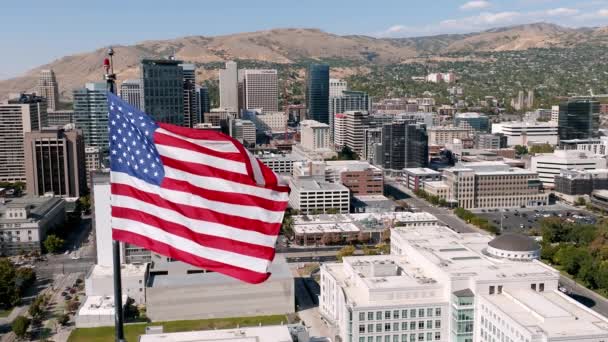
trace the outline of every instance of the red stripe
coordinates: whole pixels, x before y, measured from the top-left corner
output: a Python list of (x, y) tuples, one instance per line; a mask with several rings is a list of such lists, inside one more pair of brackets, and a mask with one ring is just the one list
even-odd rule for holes
[(241, 280), (253, 284), (258, 284), (263, 282), (268, 279), (271, 273), (261, 273), (204, 258), (185, 252), (165, 243), (147, 237), (114, 227), (112, 228), (112, 239), (133, 244), (171, 258), (182, 261), (200, 268), (221, 273)]
[(180, 224), (162, 219), (148, 213), (128, 208), (112, 206), (112, 217), (122, 218), (140, 222), (156, 227), (170, 233), (195, 242), (202, 246), (231, 252), (245, 255), (270, 261), (274, 259), (275, 252), (274, 248), (230, 239), (206, 234), (198, 233)]
[(161, 156), (161, 160), (163, 164), (172, 168), (187, 172), (192, 174), (229, 180), (235, 182), (241, 183), (243, 184), (256, 186), (255, 181), (249, 176), (244, 174), (233, 172), (203, 164), (196, 163), (178, 160), (162, 155)]
[(186, 141), (176, 137), (165, 134), (161, 132), (155, 131), (154, 138), (154, 143), (157, 144), (180, 148), (196, 152), (221, 158), (228, 160), (241, 162), (245, 162), (244, 156), (237, 152), (223, 152), (211, 149)]
[(224, 141), (229, 141), (234, 142), (235, 140), (231, 137), (224, 134), (216, 131), (206, 130), (200, 130), (178, 126), (173, 125), (165, 123), (157, 123), (160, 127), (166, 130), (171, 132), (188, 138), (195, 139), (205, 140)]
[(186, 181), (174, 179), (169, 177), (165, 177), (162, 183), (162, 187), (168, 189), (194, 194), (210, 200), (219, 201), (231, 204), (237, 204), (250, 206), (254, 206), (273, 211), (284, 211), (287, 205), (287, 201), (275, 201), (253, 195), (230, 192), (211, 190), (203, 188), (193, 185)]
[(182, 204), (173, 203), (156, 194), (143, 191), (128, 185), (113, 183), (111, 186), (111, 193), (119, 195), (128, 196), (151, 204), (160, 207), (178, 212), (184, 216), (194, 219), (218, 223), (241, 229), (253, 231), (268, 235), (274, 236), (278, 235), (280, 229), (281, 223), (270, 223), (248, 218), (218, 212), (208, 209)]

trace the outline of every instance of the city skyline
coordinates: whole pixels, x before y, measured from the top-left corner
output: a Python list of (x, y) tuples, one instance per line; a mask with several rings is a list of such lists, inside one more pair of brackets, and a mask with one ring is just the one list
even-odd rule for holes
[[(440, 34), (476, 32), (498, 27), (537, 22), (547, 22), (569, 27), (586, 27), (607, 25), (608, 21), (608, 1), (562, 1), (522, 0), (510, 2), (478, 0), (474, 1), (452, 0), (436, 4), (419, 1), (386, 1), (370, 3), (356, 2), (345, 7), (337, 3), (323, 3), (315, 1), (287, 6), (273, 0), (254, 6), (238, 0), (228, 12), (227, 5), (186, 2), (181, 7), (171, 8), (155, 5), (155, 1), (149, 2), (146, 8), (133, 4), (120, 4), (113, 0), (83, 8), (71, 0), (67, 0), (52, 6), (44, 3), (34, 6), (13, 3), (7, 4), (0, 21), (0, 30), (10, 33), (3, 40), (3, 46), (12, 54), (4, 56), (4, 62), (0, 67), (0, 80), (19, 75), (32, 68), (61, 57), (113, 44), (131, 44), (152, 39), (167, 39), (193, 35), (214, 36), (287, 27), (315, 27), (324, 31), (342, 35), (360, 34), (378, 37), (402, 37), (425, 36)], [(124, 30), (121, 25), (104, 25), (108, 17), (113, 17), (115, 22), (127, 23), (134, 29)], [(28, 26), (22, 26), (23, 16), (14, 13), (28, 13)], [(147, 26), (145, 22), (165, 22), (166, 25)], [(204, 27), (199, 26), (196, 18), (206, 18)], [(245, 16), (255, 16), (261, 20), (240, 20)], [(343, 15), (337, 18), (334, 14), (338, 9)]]

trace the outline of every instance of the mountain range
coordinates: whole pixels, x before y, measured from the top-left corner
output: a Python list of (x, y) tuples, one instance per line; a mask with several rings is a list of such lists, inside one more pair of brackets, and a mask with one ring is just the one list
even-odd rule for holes
[[(115, 51), (115, 70), (120, 80), (137, 78), (139, 59), (144, 58), (164, 58), (173, 54), (177, 59), (192, 63), (203, 64), (233, 59), (259, 61), (283, 64), (295, 63), (302, 60), (327, 59), (351, 61), (361, 64), (385, 64), (404, 63), (457, 53), (461, 55), (476, 52), (524, 50), (534, 48), (573, 48), (582, 44), (608, 45), (608, 27), (590, 28), (568, 28), (546, 23), (536, 23), (494, 29), (469, 34), (449, 34), (433, 36), (408, 38), (377, 38), (360, 35), (339, 36), (316, 29), (297, 28), (277, 29), (212, 37), (192, 36), (168, 40), (153, 40), (127, 46), (119, 45), (113, 47)], [(63, 57), (33, 69), (19, 77), (0, 81), (0, 100), (10, 93), (34, 90), (40, 70), (53, 68), (58, 80), (62, 98), (70, 98), (72, 89), (82, 87), (84, 83), (103, 80), (102, 64), (106, 51), (106, 47), (90, 52)], [(198, 81), (217, 77), (217, 71), (199, 68), (197, 75)]]

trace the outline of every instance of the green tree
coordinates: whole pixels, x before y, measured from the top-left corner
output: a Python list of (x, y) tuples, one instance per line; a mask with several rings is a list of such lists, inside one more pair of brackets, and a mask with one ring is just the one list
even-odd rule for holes
[(63, 248), (65, 241), (57, 236), (53, 234), (49, 234), (43, 243), (45, 248), (49, 253), (55, 253), (62, 249)]
[(354, 246), (350, 245), (344, 247), (338, 251), (337, 256), (338, 261), (343, 261), (341, 260), (345, 257), (354, 255), (355, 251), (356, 250)]
[(575, 202), (574, 204), (578, 206), (585, 206), (587, 202), (586, 202), (585, 198), (581, 197), (578, 197)]
[(530, 147), (529, 152), (530, 153), (532, 154), (537, 153), (552, 153), (554, 150), (554, 146), (550, 144), (541, 144), (539, 145), (534, 145)]
[(15, 277), (15, 283), (18, 288), (22, 291), (33, 285), (36, 279), (36, 274), (32, 268), (28, 267), (22, 267), (17, 269), (16, 268)]
[(350, 147), (346, 146), (344, 146), (340, 152), (338, 154), (338, 159), (341, 160), (358, 160), (359, 158), (356, 152), (353, 151)]
[(561, 242), (566, 241), (570, 233), (570, 226), (566, 225), (560, 218), (554, 217), (548, 217), (550, 218), (545, 218), (540, 221), (541, 231), (542, 238), (544, 242), (551, 243)]
[(0, 307), (5, 308), (9, 308), (14, 306), (18, 304), (20, 300), (20, 292), (18, 287), (15, 281), (16, 270), (14, 266), (9, 259), (5, 258), (0, 258)]
[(390, 244), (384, 243), (380, 243), (375, 246), (378, 252), (385, 255), (390, 254)]
[(515, 151), (517, 155), (524, 155), (528, 154), (528, 148), (525, 146), (519, 145), (515, 145), (517, 146), (514, 146)]
[(17, 316), (11, 325), (12, 330), (15, 334), (20, 339), (24, 338), (26, 334), (30, 324), (30, 320), (27, 318), (23, 316)]

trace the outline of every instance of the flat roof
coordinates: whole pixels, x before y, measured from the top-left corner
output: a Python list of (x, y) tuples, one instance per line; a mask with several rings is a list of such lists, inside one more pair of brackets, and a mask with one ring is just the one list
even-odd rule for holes
[(323, 182), (312, 179), (300, 178), (297, 183), (293, 182), (292, 183), (295, 187), (299, 187), (301, 191), (302, 190), (325, 190), (344, 191), (348, 192), (350, 190), (343, 185), (338, 183), (333, 183), (322, 181)]
[(528, 289), (523, 290), (506, 291), (498, 295), (482, 295), (484, 299), (491, 303), (508, 316), (526, 329), (532, 334), (537, 334), (541, 332), (549, 338), (573, 338), (584, 339), (585, 337), (595, 339), (608, 337), (608, 320), (562, 294), (558, 291), (539, 292)]
[[(134, 264), (131, 263), (127, 264), (121, 264), (121, 276), (144, 276), (146, 272), (148, 267), (148, 263), (140, 264)], [(91, 276), (102, 277), (113, 277), (113, 266), (106, 266), (95, 264), (91, 271)]]
[(403, 170), (407, 173), (413, 174), (416, 175), (426, 175), (430, 174), (435, 175), (440, 175), (441, 173), (435, 170), (428, 168), (406, 168)]
[(380, 213), (361, 213), (339, 214), (302, 215), (293, 215), (294, 225), (305, 224), (319, 224), (328, 223), (345, 222), (384, 221), (407, 222), (437, 222), (437, 218), (432, 214), (425, 212), (419, 212), (415, 213), (409, 212), (384, 212)]
[(497, 259), (490, 256), (485, 253), (488, 244), (494, 237), (490, 235), (479, 233), (457, 233), (446, 227), (440, 226), (428, 226), (424, 227), (397, 227), (391, 231), (391, 235), (397, 236), (404, 242), (411, 246), (427, 260), (452, 277), (468, 277), (488, 280), (516, 278), (522, 279), (531, 278), (537, 279), (541, 278), (556, 279), (559, 275), (558, 271), (536, 260), (525, 262), (506, 259)]
[(338, 233), (359, 232), (360, 230), (357, 226), (352, 223), (325, 223), (323, 224), (302, 224), (294, 225), (293, 229), (296, 234), (305, 234)]
[(206, 330), (172, 333), (167, 333), (144, 335), (140, 335), (138, 342), (221, 342), (293, 342), (292, 338), (288, 328), (285, 324), (280, 326), (246, 327), (241, 328), (214, 330)]
[[(0, 222), (5, 223), (26, 223), (38, 221), (42, 219), (53, 209), (65, 202), (62, 198), (54, 197), (31, 197), (10, 198), (6, 198), (4, 203), (0, 205)], [(14, 209), (16, 208), (26, 208), (29, 212), (27, 218), (6, 218), (4, 214), (8, 209)]]
[[(78, 312), (78, 316), (113, 316), (115, 312), (114, 307), (114, 296), (87, 296), (85, 301), (81, 307)], [(122, 295), (122, 303), (126, 303), (127, 299), (127, 295)]]

